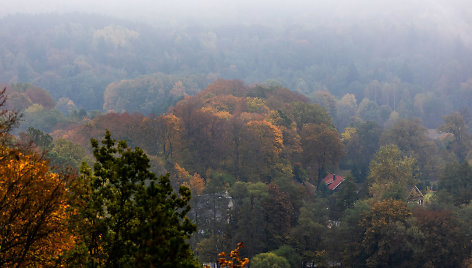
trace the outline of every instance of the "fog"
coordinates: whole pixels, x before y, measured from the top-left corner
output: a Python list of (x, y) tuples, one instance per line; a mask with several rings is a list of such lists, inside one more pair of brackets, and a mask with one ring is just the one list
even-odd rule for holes
[(162, 22), (189, 24), (199, 23), (206, 24), (210, 23), (227, 24), (261, 24), (266, 25), (301, 24), (310, 23), (314, 24), (363, 22), (384, 21), (407, 23), (434, 24), (441, 24), (446, 23), (445, 27), (462, 27), (471, 25), (472, 5), (468, 0), (395, 0), (335, 0), (306, 0), (278, 1), (260, 0), (256, 1), (244, 0), (235, 1), (231, 0), (162, 0), (158, 1), (152, 0), (105, 0), (101, 1), (89, 0), (69, 0), (65, 1), (51, 0), (19, 0), (15, 1), (3, 0), (0, 16), (18, 13), (79, 12), (103, 14), (133, 20), (144, 21), (152, 23), (164, 23)]
[(99, 14), (161, 26), (178, 26), (199, 25), (213, 26), (242, 24), (247, 25), (254, 24), (277, 27), (290, 25), (325, 26), (357, 24), (361, 26), (376, 25), (392, 25), (403, 24), (440, 31), (450, 38), (460, 37), (465, 43), (472, 44), (472, 5), (470, 1), (464, 0), (375, 0), (306, 0), (278, 1), (260, 0), (256, 1), (244, 0), (194, 0), (137, 0), (133, 1), (125, 0), (106, 0), (102, 1), (88, 0), (69, 0), (65, 1), (51, 0), (19, 0), (15, 1), (3, 0), (0, 16), (21, 13), (37, 14), (42, 13), (67, 13), (74, 12)]

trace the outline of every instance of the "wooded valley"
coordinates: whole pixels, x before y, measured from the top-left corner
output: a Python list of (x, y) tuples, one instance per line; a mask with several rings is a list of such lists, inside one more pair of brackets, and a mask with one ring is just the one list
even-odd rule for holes
[[(434, 29), (411, 25), (356, 25), (272, 28), (264, 26), (230, 26), (158, 27), (100, 16), (79, 14), (51, 15), (11, 15), (0, 18), (0, 81), (2, 85), (0, 123), (0, 266), (97, 266), (195, 267), (217, 263), (221, 252), (235, 252), (248, 259), (250, 267), (378, 267), (469, 267), (472, 263), (472, 46), (462, 39), (446, 37)], [(245, 246), (232, 251), (242, 241)]]

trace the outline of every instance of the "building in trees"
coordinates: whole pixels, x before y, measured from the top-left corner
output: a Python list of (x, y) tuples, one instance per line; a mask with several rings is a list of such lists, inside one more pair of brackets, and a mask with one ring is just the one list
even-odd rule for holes
[(322, 181), (325, 183), (329, 190), (335, 190), (345, 179), (344, 177), (331, 173), (327, 175)]

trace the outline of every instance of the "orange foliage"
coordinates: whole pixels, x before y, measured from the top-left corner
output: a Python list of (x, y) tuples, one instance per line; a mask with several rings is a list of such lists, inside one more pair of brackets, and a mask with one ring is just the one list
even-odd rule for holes
[(211, 84), (203, 91), (198, 95), (206, 95), (210, 93), (213, 94), (220, 96), (218, 95), (231, 95), (235, 96), (240, 97), (245, 95), (248, 89), (247, 88), (242, 81), (238, 80), (230, 80), (218, 79)]
[(72, 248), (74, 241), (74, 236), (68, 232), (67, 223), (69, 217), (65, 183), (66, 176), (50, 172), (48, 162), (33, 154), (27, 155), (12, 149), (1, 148), (0, 179), (0, 227), (0, 266), (51, 266), (57, 263), (58, 257), (66, 250)]
[(189, 180), (191, 176), (189, 172), (182, 167), (177, 163), (174, 164), (175, 173), (172, 179), (174, 180), (175, 184), (179, 186), (180, 185), (184, 184), (184, 185), (188, 186)]
[(194, 174), (190, 180), (190, 189), (197, 194), (201, 194), (203, 192), (205, 185), (205, 183), (203, 179), (198, 173), (194, 173)]
[(218, 264), (223, 268), (242, 268), (247, 266), (249, 262), (248, 258), (241, 259), (239, 250), (244, 247), (242, 242), (240, 242), (239, 244), (238, 242), (236, 249), (230, 252), (230, 256), (229, 254), (230, 259), (228, 260), (227, 261), (225, 252), (222, 252), (217, 255), (222, 257), (218, 259)]

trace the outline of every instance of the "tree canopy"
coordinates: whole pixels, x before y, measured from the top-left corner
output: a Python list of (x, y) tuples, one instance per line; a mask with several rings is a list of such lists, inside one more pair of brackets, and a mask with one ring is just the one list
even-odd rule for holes
[(100, 145), (97, 140), (92, 139), (93, 152), (96, 159), (92, 169), (85, 165), (81, 169), (81, 179), (85, 182), (87, 191), (83, 193), (86, 197), (86, 204), (77, 208), (80, 214), (83, 231), (82, 240), (87, 250), (87, 258), (90, 264), (110, 267), (136, 265), (167, 267), (197, 267), (197, 263), (189, 246), (186, 241), (195, 230), (195, 226), (186, 216), (189, 210), (190, 190), (184, 186), (180, 186), (178, 194), (173, 191), (170, 183), (169, 174), (157, 178), (154, 173), (149, 171), (149, 160), (145, 153), (139, 148), (132, 149), (123, 141), (117, 143), (107, 131)]

